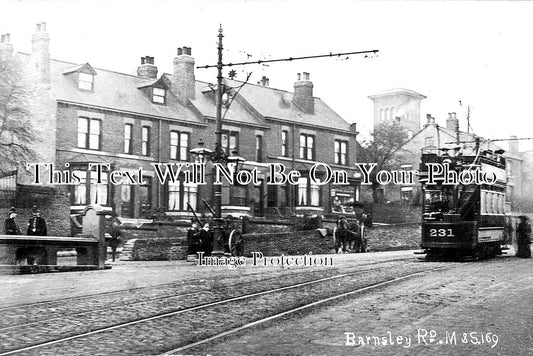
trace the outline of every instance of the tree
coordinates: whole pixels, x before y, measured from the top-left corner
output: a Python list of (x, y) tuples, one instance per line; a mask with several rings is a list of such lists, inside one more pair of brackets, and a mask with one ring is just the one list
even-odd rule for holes
[(402, 148), (408, 139), (408, 134), (406, 129), (399, 124), (396, 120), (395, 122), (382, 122), (375, 127), (374, 131), (369, 139), (362, 142), (363, 151), (361, 153), (359, 161), (369, 163), (376, 163), (375, 167), (370, 174), (370, 178), (373, 201), (378, 202), (377, 190), (380, 186), (376, 178), (378, 172), (382, 170), (390, 170), (397, 167), (400, 161), (401, 157)]
[(26, 84), (26, 80), (21, 63), (13, 59), (0, 60), (0, 173), (18, 168), (22, 168), (25, 163), (34, 159), (37, 156), (31, 146), (36, 140), (36, 136), (31, 121), (32, 116), (31, 113), (29, 100), (32, 92), (30, 86)]

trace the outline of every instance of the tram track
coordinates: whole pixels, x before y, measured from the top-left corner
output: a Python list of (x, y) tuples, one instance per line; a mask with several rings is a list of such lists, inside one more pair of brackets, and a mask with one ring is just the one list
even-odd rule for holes
[(396, 278), (358, 289), (309, 303), (305, 305), (267, 317), (252, 322), (244, 325), (195, 342), (190, 344), (181, 346), (177, 348), (164, 352), (158, 356), (164, 356), (175, 355), (179, 352), (189, 350), (195, 347), (201, 346), (215, 340), (235, 334), (244, 330), (249, 329), (286, 316), (297, 313), (310, 308), (322, 305), (340, 299), (345, 298), (352, 295), (370, 291), (381, 287), (402, 281), (408, 278), (427, 273), (427, 272), (447, 268), (445, 267), (437, 267), (430, 270), (421, 272), (417, 272), (404, 276)]
[[(0, 307), (0, 313), (9, 310), (29, 306), (34, 307), (40, 305), (45, 305), (53, 303), (62, 303), (74, 300), (78, 301), (80, 300), (93, 299), (100, 296), (107, 295), (118, 295), (123, 294), (125, 290), (116, 290), (118, 291), (113, 291), (98, 293), (87, 294), (82, 296), (77, 296), (55, 299), (51, 301), (46, 301), (27, 303), (23, 303), (10, 306)], [(133, 291), (151, 290), (162, 287), (169, 286), (183, 285), (185, 281), (181, 281), (181, 283), (175, 282), (165, 283), (152, 286), (142, 287), (132, 287), (127, 289), (127, 291)], [(391, 262), (406, 260), (412, 260), (412, 257), (401, 256), (384, 260), (361, 264), (349, 267), (354, 267), (367, 266)], [(204, 279), (190, 279), (186, 281), (187, 283), (202, 281)], [(302, 271), (305, 267), (298, 269), (294, 269), (291, 271)], [(274, 279), (278, 277), (270, 277), (267, 279)], [(240, 276), (236, 277), (226, 277), (229, 278), (239, 278)], [(259, 271), (255, 274), (261, 274)], [(248, 275), (252, 277), (252, 274)]]
[[(196, 300), (202, 300), (202, 294), (211, 293), (211, 297), (203, 304), (207, 304), (217, 300), (224, 300), (224, 296), (231, 295), (233, 292), (227, 290), (228, 288), (237, 289), (244, 286), (244, 289), (237, 292), (235, 296), (244, 295), (253, 295), (258, 292), (246, 293), (246, 289), (254, 286), (248, 281), (244, 282), (234, 283), (222, 288), (216, 292), (206, 288), (199, 291), (175, 294), (176, 293), (165, 294), (159, 297), (136, 299), (130, 302), (126, 302), (119, 305), (113, 306), (106, 305), (103, 307), (95, 308), (85, 307), (91, 309), (85, 311), (65, 314), (65, 310), (58, 310), (54, 308), (53, 315), (61, 315), (54, 317), (46, 316), (40, 319), (27, 323), (16, 323), (0, 328), (0, 337), (4, 331), (20, 328), (25, 328), (37, 325), (43, 322), (49, 323), (57, 320), (59, 326), (66, 318), (80, 317), (101, 312), (109, 313), (115, 311), (122, 312), (126, 309), (136, 307), (143, 304), (148, 304), (160, 301), (168, 302), (174, 300), (178, 301), (182, 298), (190, 298)], [(384, 263), (397, 262), (398, 259), (383, 261), (379, 263), (370, 263), (357, 266), (358, 271), (334, 275), (316, 279), (312, 279), (316, 273), (310, 272), (305, 276), (309, 279), (304, 282), (290, 285), (285, 285), (277, 289), (267, 289), (259, 292), (265, 292), (279, 290), (296, 286), (316, 283), (322, 280), (341, 278), (353, 275), (374, 271), (377, 269), (368, 269), (369, 266), (379, 265), (380, 269), (387, 268), (382, 266)], [(278, 276), (261, 279), (262, 283), (268, 285), (282, 282)], [(72, 304), (76, 305), (79, 300), (68, 300)], [(300, 277), (293, 274), (289, 277), (296, 278)], [(181, 306), (185, 310), (191, 306)], [(67, 306), (67, 311), (73, 308)], [(2, 320), (6, 320), (4, 314)]]
[[(188, 284), (175, 282), (162, 284), (148, 287), (142, 287), (118, 291), (100, 293), (77, 297), (72, 297), (34, 303), (17, 305), (10, 307), (0, 308), (0, 332), (20, 326), (26, 326), (33, 325), (43, 320), (59, 320), (66, 316), (83, 315), (99, 311), (106, 310), (123, 308), (127, 306), (170, 298), (185, 297), (196, 295), (203, 292), (209, 292), (211, 288), (200, 284), (206, 281), (201, 279), (187, 281)], [(19, 316), (24, 313), (27, 317), (31, 317), (31, 315), (26, 314), (25, 309), (37, 310), (39, 314), (50, 314), (40, 319), (34, 320), (30, 323), (26, 323), (11, 319), (10, 314)], [(362, 268), (385, 263), (408, 260), (410, 259), (403, 257), (362, 264), (353, 267)], [(250, 285), (250, 281), (245, 280), (234, 283), (232, 280), (240, 277), (227, 277), (226, 281), (228, 285), (235, 287)], [(79, 309), (79, 305), (87, 300), (94, 304), (86, 306), (88, 310), (78, 312), (69, 312), (69, 309)], [(186, 287), (194, 284), (198, 284), (196, 292), (180, 293), (179, 287)], [(266, 282), (279, 280), (280, 276), (271, 276), (260, 280)], [(113, 300), (103, 298), (118, 297), (121, 304), (110, 308), (108, 304), (119, 303)], [(319, 272), (309, 272), (306, 274), (310, 277), (315, 274), (327, 276), (329, 273)], [(146, 298), (141, 292), (148, 292), (153, 295), (155, 294), (158, 296)], [(244, 276), (252, 279), (255, 275)], [(294, 278), (296, 274), (291, 274), (290, 277)]]
[[(206, 321), (212, 319), (211, 315), (227, 308), (239, 310), (239, 307), (249, 307), (249, 303), (264, 303), (265, 300), (279, 309), (279, 305), (270, 302), (280, 297), (292, 296), (289, 305), (299, 310), (305, 305), (313, 306), (316, 301), (312, 300), (308, 303), (299, 302), (300, 294), (305, 295), (305, 299), (314, 294), (314, 290), (323, 290), (319, 293), (324, 294), (323, 301), (317, 304), (326, 303), (329, 297), (336, 299), (348, 296), (357, 292), (345, 291), (344, 284), (346, 280), (353, 282), (356, 277), (363, 279), (365, 275), (376, 274), (388, 275), (391, 270), (399, 269), (391, 266), (383, 266), (384, 260), (377, 263), (372, 263), (367, 265), (383, 265), (377, 268), (360, 270), (312, 280), (301, 283), (292, 284), (276, 288), (220, 299), (205, 303), (162, 313), (155, 313), (129, 321), (113, 322), (113, 325), (96, 328), (89, 327), (88, 331), (79, 332), (63, 337), (58, 337), (46, 340), (34, 340), (33, 344), (15, 345), (4, 349), (0, 355), (7, 355), (21, 353), (35, 352), (41, 349), (49, 349), (67, 343), (80, 343), (84, 339), (100, 339), (106, 335), (116, 333), (123, 335), (122, 329), (147, 328), (153, 330), (147, 324), (161, 324), (181, 325), (190, 321), (191, 317), (198, 317), (201, 313)], [(197, 342), (203, 339), (204, 335), (197, 335), (199, 329), (195, 327), (188, 327), (191, 332), (191, 340), (181, 340), (186, 342), (190, 341)], [(424, 269), (413, 272), (412, 276), (432, 270), (443, 268), (439, 266), (431, 269)], [(337, 288), (342, 285), (341, 293), (328, 293), (329, 288)], [(171, 349), (170, 345), (160, 345), (157, 350)], [(419, 262), (411, 261), (407, 269), (420, 264)], [(366, 285), (358, 289), (362, 291), (370, 285)], [(256, 325), (257, 321), (251, 320), (252, 325)], [(19, 327), (28, 328), (28, 326), (19, 325)], [(112, 340), (116, 340), (114, 336), (109, 336)], [(356, 267), (363, 268), (363, 264)], [(377, 284), (371, 288), (378, 288)], [(406, 268), (405, 263), (402, 268)], [(183, 297), (183, 295), (174, 297)], [(265, 312), (270, 309), (266, 308)]]

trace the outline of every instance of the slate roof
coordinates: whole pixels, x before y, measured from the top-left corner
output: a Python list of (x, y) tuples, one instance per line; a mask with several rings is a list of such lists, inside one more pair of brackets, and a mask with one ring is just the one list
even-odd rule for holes
[[(248, 102), (264, 117), (324, 128), (350, 131), (350, 124), (346, 121), (319, 98), (314, 97), (314, 114), (310, 114), (303, 111), (292, 103), (293, 93), (286, 91), (248, 83), (240, 89), (240, 95)], [(232, 80), (227, 80), (228, 84), (234, 87), (241, 86), (243, 82)]]
[(96, 72), (89, 63), (85, 63), (85, 64), (76, 65), (68, 68), (63, 71), (63, 74), (67, 74), (72, 73), (77, 71), (81, 71), (82, 69), (90, 72), (94, 75), (98, 74)]
[[(165, 105), (154, 104), (149, 96), (137, 87), (153, 80), (97, 68), (93, 68), (97, 73), (94, 77), (94, 91), (79, 90), (76, 83), (65, 71), (69, 72), (78, 65), (71, 63), (52, 59), (50, 76), (51, 80), (51, 94), (54, 100), (120, 111), (137, 115), (142, 115), (159, 117), (182, 122), (187, 122), (195, 124), (205, 124), (205, 119), (199, 116), (192, 110), (183, 105), (168, 91)], [(25, 62), (29, 61), (29, 55), (18, 53)], [(85, 66), (80, 64), (79, 68)]]
[[(232, 124), (237, 124), (241, 123), (255, 126), (266, 127), (266, 124), (262, 116), (246, 106), (241, 100), (235, 99), (232, 103), (229, 110), (226, 113), (226, 109), (223, 105), (222, 111), (223, 119), (223, 123)], [(215, 92), (214, 91), (207, 82), (196, 81), (195, 90), (195, 99), (190, 101), (203, 115), (214, 119), (216, 115)]]
[[(164, 73), (160, 78), (150, 79), (93, 67), (89, 63), (78, 64), (51, 59), (51, 96), (58, 101), (72, 103), (119, 111), (132, 114), (159, 117), (182, 122), (205, 125), (207, 118), (215, 118), (216, 114), (214, 91), (210, 87), (208, 82), (195, 81), (195, 99), (191, 100), (192, 107), (179, 101), (171, 92), (167, 91), (166, 105), (154, 104), (149, 96), (141, 89), (162, 81), (169, 84), (172, 75)], [(287, 91), (246, 83), (242, 88), (228, 111), (223, 107), (224, 122), (228, 124), (245, 124), (265, 128), (270, 126), (265, 119), (273, 119), (313, 127), (346, 131), (350, 131), (350, 124), (341, 117), (319, 98), (314, 97), (314, 114), (309, 114), (292, 103), (293, 93)], [(95, 72), (93, 91), (79, 90), (75, 81), (70, 73), (89, 67)], [(242, 86), (243, 82), (232, 80), (226, 80), (226, 84), (236, 88)], [(18, 53), (19, 57), (27, 64), (30, 59), (30, 54)]]

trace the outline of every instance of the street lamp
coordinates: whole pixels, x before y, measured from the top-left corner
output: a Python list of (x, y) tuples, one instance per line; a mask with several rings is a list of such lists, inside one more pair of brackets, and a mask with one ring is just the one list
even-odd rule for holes
[[(214, 164), (220, 164), (226, 166), (235, 178), (240, 168), (240, 166), (245, 160), (244, 158), (237, 155), (238, 153), (235, 147), (232, 151), (230, 156), (217, 144), (214, 151), (204, 147), (205, 143), (201, 138), (198, 143), (198, 147), (194, 148), (189, 151), (198, 163), (203, 164), (210, 162)], [(214, 184), (213, 180), (214, 200), (214, 213), (212, 230), (213, 228), (213, 247), (212, 256), (220, 256), (224, 255), (226, 247), (225, 241), (224, 241), (227, 236), (225, 236), (222, 215), (222, 202), (221, 195), (222, 189), (221, 184)], [(217, 137), (222, 134), (217, 132)]]
[[(223, 51), (222, 40), (223, 36), (222, 31), (222, 25), (219, 29), (218, 40), (217, 82), (216, 93), (216, 129), (215, 134), (216, 138), (216, 142), (214, 151), (204, 148), (204, 141), (200, 139), (198, 148), (191, 149), (190, 153), (196, 157), (200, 163), (206, 163), (208, 160), (212, 162), (227, 165), (233, 162), (222, 148), (222, 103), (224, 91), (223, 84), (222, 67), (223, 69), (222, 56)], [(213, 217), (213, 250), (212, 254), (215, 256), (220, 256), (224, 254), (224, 247), (223, 242), (224, 236), (222, 214), (221, 215), (222, 197), (222, 188), (220, 184), (214, 184), (213, 188), (214, 192), (214, 197), (215, 213)]]

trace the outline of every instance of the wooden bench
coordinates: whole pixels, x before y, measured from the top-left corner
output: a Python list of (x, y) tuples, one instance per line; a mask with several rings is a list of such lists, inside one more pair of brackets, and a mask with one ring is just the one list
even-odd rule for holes
[[(104, 231), (104, 212), (100, 206), (88, 206), (83, 213), (83, 235), (74, 237), (44, 236), (10, 235), (0, 235), (0, 269), (17, 272), (29, 271), (28, 266), (48, 266), (40, 269), (39, 271), (66, 271), (98, 269), (104, 269), (107, 255), (107, 249)], [(63, 268), (50, 268), (57, 267), (57, 254), (60, 249), (76, 248), (77, 256), (77, 266), (60, 266)], [(38, 268), (34, 268), (30, 271), (35, 272)]]

